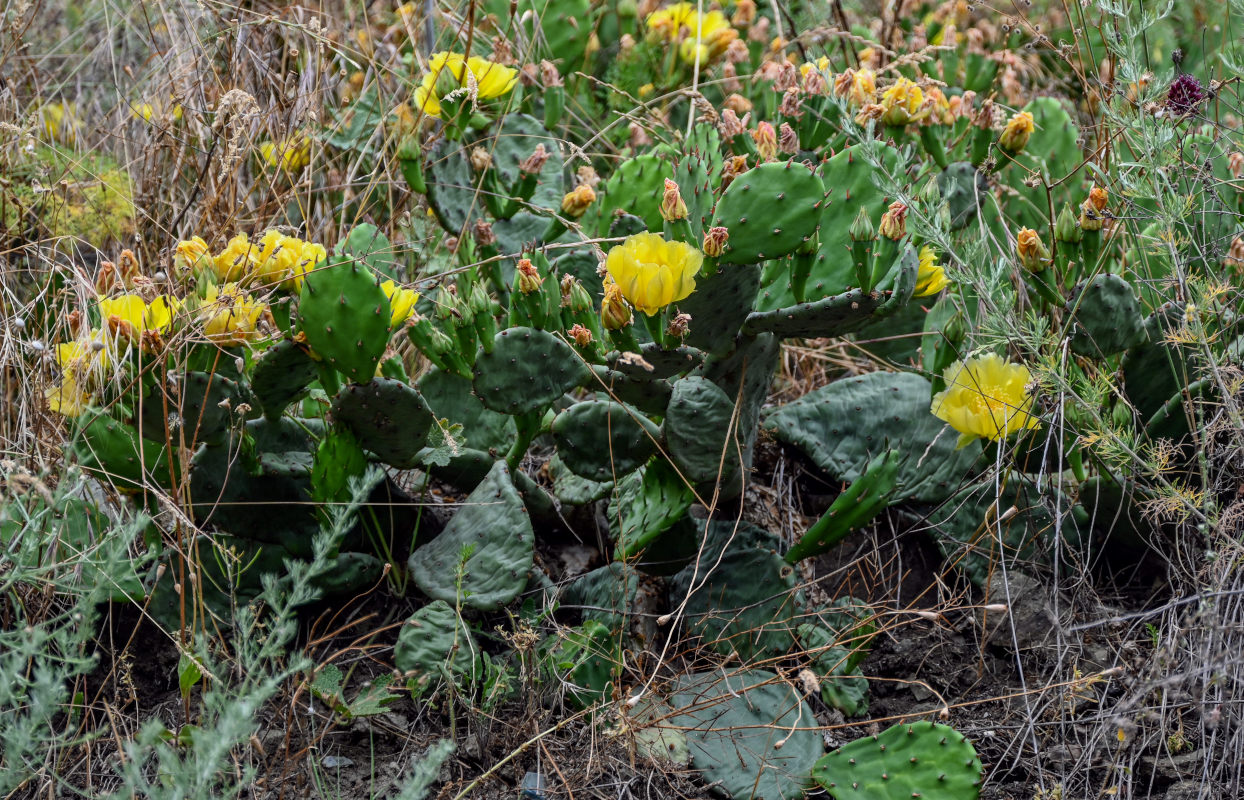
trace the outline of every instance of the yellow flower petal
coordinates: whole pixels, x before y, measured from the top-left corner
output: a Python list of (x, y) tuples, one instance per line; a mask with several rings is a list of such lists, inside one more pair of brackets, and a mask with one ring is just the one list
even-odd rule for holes
[(1001, 440), (1014, 433), (1039, 426), (1039, 419), (1030, 413), (1034, 400), (1028, 388), (1032, 379), (1029, 370), (1021, 364), (1012, 364), (996, 354), (988, 354), (952, 364), (944, 373), (946, 389), (933, 396), (931, 413), (948, 423), (961, 434), (958, 446), (962, 447), (975, 438)]
[(610, 250), (606, 259), (606, 268), (627, 301), (636, 308), (651, 316), (672, 303), (686, 298), (695, 289), (695, 280), (703, 261), (703, 255), (698, 249), (681, 242), (667, 242), (657, 234), (645, 232), (630, 237)]

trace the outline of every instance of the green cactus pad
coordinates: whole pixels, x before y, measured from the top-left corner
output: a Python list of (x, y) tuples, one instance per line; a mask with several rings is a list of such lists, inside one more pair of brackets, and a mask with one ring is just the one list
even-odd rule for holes
[(704, 558), (686, 567), (670, 580), (671, 605), (676, 607), (686, 598), (684, 617), (689, 634), (701, 637), (704, 645), (722, 654), (737, 654), (742, 661), (785, 654), (794, 643), (795, 582), (794, 569), (772, 550), (758, 547), (743, 548), (731, 545), (720, 558), (712, 561)]
[(747, 670), (724, 674), (721, 670), (680, 676), (674, 683), (671, 704), (678, 713), (667, 721), (668, 726), (684, 729), (693, 766), (702, 772), (706, 781), (718, 785), (721, 793), (735, 800), (791, 800), (802, 797), (809, 787), (811, 770), (824, 750), (813, 712), (796, 689), (768, 670)]
[(680, 195), (688, 209), (688, 219), (693, 235), (701, 236), (712, 213), (714, 200), (709, 174), (709, 165), (707, 159), (697, 153), (693, 152), (677, 159), (673, 167), (673, 178), (679, 187)]
[(927, 800), (974, 800), (979, 797), (984, 778), (982, 763), (967, 738), (949, 726), (925, 721), (896, 725), (877, 735), (859, 739), (826, 755), (818, 761), (812, 771), (813, 778), (837, 800), (907, 800), (916, 796)]
[(381, 460), (397, 468), (411, 468), (417, 465), (416, 456), (423, 447), (434, 422), (433, 415), (420, 393), (401, 381), (385, 378), (375, 378), (364, 384), (351, 384), (343, 387), (333, 401), (331, 409), (334, 420), (351, 430), (364, 448), (374, 453)]
[(356, 436), (346, 427), (334, 427), (321, 439), (315, 451), (311, 473), (311, 495), (314, 501), (321, 504), (336, 504), (348, 502), (353, 494), (349, 484), (351, 479), (363, 476), (368, 466), (368, 459)]
[(134, 428), (113, 418), (103, 410), (88, 407), (75, 421), (75, 432), (70, 449), (73, 459), (85, 470), (106, 484), (111, 484), (124, 489), (137, 489), (145, 486), (171, 486), (167, 448), (139, 436)]
[(506, 465), (499, 460), (453, 516), (442, 533), (431, 542), (410, 555), (409, 565), (414, 583), (430, 597), (483, 610), (496, 610), (514, 599), (526, 584), (533, 564), (534, 550), (532, 526)]
[(744, 328), (746, 333), (769, 333), (788, 338), (814, 338), (839, 336), (859, 329), (872, 320), (875, 313), (883, 304), (880, 294), (865, 294), (859, 289), (852, 289), (844, 293), (816, 301), (779, 309), (754, 312), (748, 316)]
[(674, 171), (668, 162), (653, 154), (645, 154), (627, 160), (619, 164), (604, 185), (599, 207), (598, 235), (602, 237), (612, 235), (627, 235), (611, 233), (616, 212), (620, 211), (641, 219), (646, 230), (657, 232), (663, 229), (663, 219), (660, 214), (660, 203), (663, 196), (665, 178), (673, 179)]
[(265, 417), (247, 423), (246, 430), (252, 439), (261, 474), (295, 478), (310, 476), (313, 463), (312, 452), (317, 448), (310, 434), (322, 435), (323, 423), (317, 419), (299, 419), (284, 417), (273, 420)]
[(570, 345), (550, 333), (523, 327), (516, 327), (498, 332), (491, 352), (479, 351), (474, 366), (474, 391), (487, 409), (513, 415), (542, 412), (571, 389), (586, 384), (592, 374)]
[(640, 469), (626, 476), (617, 483), (617, 493), (610, 503), (607, 512), (611, 534), (616, 544), (615, 560), (628, 560), (637, 556), (685, 515), (694, 500), (694, 493), (664, 460), (656, 459)]
[(268, 349), (256, 360), (251, 379), (251, 388), (265, 415), (270, 418), (279, 417), (288, 405), (304, 393), (317, 376), (317, 369), (314, 361), (307, 353), (304, 347), (291, 340), (282, 340)]
[(144, 437), (160, 442), (171, 441), (176, 447), (183, 443), (192, 449), (200, 443), (215, 439), (232, 425), (235, 419), (240, 420), (235, 411), (248, 397), (236, 381), (222, 375), (203, 372), (188, 372), (182, 374), (170, 373), (162, 392), (157, 388), (145, 398), (142, 410), (142, 432)]
[(1127, 398), (1136, 409), (1142, 420), (1148, 420), (1161, 409), (1168, 399), (1183, 388), (1192, 369), (1188, 362), (1193, 347), (1174, 343), (1167, 334), (1183, 325), (1184, 310), (1172, 302), (1160, 307), (1144, 321), (1142, 343), (1126, 353), (1121, 364)]
[(340, 240), (334, 250), (335, 255), (346, 256), (362, 261), (374, 272), (388, 279), (401, 280), (403, 269), (396, 259), (396, 250), (386, 235), (372, 223), (362, 223), (352, 227), (344, 239)]
[(608, 401), (587, 401), (575, 404), (558, 415), (553, 421), (552, 432), (561, 461), (569, 469), (584, 478), (594, 481), (613, 480), (640, 467), (655, 453), (661, 429), (637, 411), (624, 405)]
[(553, 493), (561, 504), (571, 506), (584, 506), (605, 498), (613, 488), (613, 481), (596, 482), (588, 480), (577, 475), (566, 467), (555, 453), (548, 463), (549, 474), (553, 484)]
[(978, 208), (985, 208), (988, 202), (988, 182), (984, 175), (970, 162), (957, 162), (949, 164), (937, 178), (937, 184), (943, 202), (947, 204), (950, 217), (951, 230), (959, 230), (968, 226), (978, 216)]
[(437, 682), (446, 674), (469, 680), (482, 672), (482, 652), (470, 631), (452, 606), (441, 600), (435, 600), (412, 614), (403, 624), (394, 648), (394, 667), (410, 675), (421, 689)]
[[(878, 142), (854, 145), (843, 150), (821, 164), (818, 171), (824, 188), (829, 194), (822, 205), (818, 233), (819, 246), (813, 260), (806, 288), (805, 300), (814, 301), (837, 295), (858, 284), (850, 255), (851, 240), (849, 234), (850, 226), (861, 208), (865, 208), (874, 224), (879, 222), (889, 200), (876, 185), (881, 176), (867, 160), (863, 147), (876, 147), (876, 157), (892, 172), (898, 165), (898, 156), (895, 150)], [(757, 299), (757, 310), (769, 310), (793, 306), (797, 302), (790, 285), (790, 270), (783, 269), (767, 277)]]
[(706, 378), (719, 387), (729, 398), (740, 398), (736, 430), (743, 433), (739, 443), (742, 449), (740, 460), (745, 469), (739, 473), (740, 480), (731, 484), (724, 484), (721, 488), (723, 498), (733, 497), (742, 490), (742, 478), (746, 476), (746, 468), (750, 467), (761, 408), (767, 398), (773, 374), (778, 362), (780, 342), (769, 333), (755, 336), (744, 336), (739, 338), (733, 351), (725, 355), (712, 355), (693, 374)]
[(371, 380), (387, 345), (390, 329), (390, 304), (376, 277), (363, 263), (350, 259), (332, 259), (327, 266), (308, 274), (304, 280), (298, 309), (299, 327), (311, 348), (331, 366), (353, 381), (363, 383)]
[(618, 352), (611, 353), (608, 358), (610, 368), (640, 381), (649, 381), (656, 379), (670, 378), (686, 372), (702, 363), (703, 353), (694, 347), (682, 346), (670, 349), (663, 349), (655, 342), (646, 342), (640, 346), (639, 354), (643, 359), (644, 364), (631, 360), (627, 354)]
[[(952, 495), (925, 519), (925, 525), (949, 563), (955, 564), (976, 586), (987, 586), (990, 575), (1004, 556), (1008, 562), (1035, 560), (1042, 555), (1059, 528), (1036, 489), (1018, 476), (1012, 476), (999, 492), (993, 481), (968, 485)], [(1050, 507), (1057, 507), (1064, 515), (1060, 531), (1065, 540), (1074, 542), (1078, 538), (1070, 501), (1059, 493), (1046, 488)], [(1003, 519), (999, 529), (1000, 515)]]
[(779, 258), (793, 252), (816, 233), (825, 200), (825, 188), (818, 176), (801, 163), (791, 162), (762, 164), (735, 178), (726, 190), (715, 208), (712, 225), (725, 227), (729, 232), (729, 239), (723, 259), (735, 263), (746, 264)]
[(487, 409), (473, 393), (471, 382), (459, 376), (433, 368), (420, 378), (418, 388), (434, 415), (439, 419), (445, 419), (462, 425), (467, 447), (483, 451), (493, 449), (503, 453), (515, 437), (515, 425), (512, 417)]
[(355, 594), (364, 589), (375, 586), (380, 580), (384, 572), (384, 564), (376, 556), (361, 552), (341, 552), (333, 559), (331, 568), (314, 579), (312, 583), (325, 597), (329, 598)]
[(709, 380), (698, 376), (690, 376), (676, 382), (663, 425), (670, 457), (685, 477), (696, 483), (715, 481), (719, 478), (725, 483), (730, 483), (740, 467), (739, 447), (732, 445), (737, 430), (733, 425), (735, 401)]
[(632, 371), (626, 372), (606, 368), (598, 365), (593, 367), (594, 376), (587, 385), (607, 394), (618, 401), (630, 404), (648, 414), (659, 416), (664, 414), (673, 390), (669, 380), (651, 377), (648, 373)]
[(981, 451), (977, 442), (956, 450), (957, 434), (929, 412), (932, 387), (926, 379), (912, 373), (876, 373), (835, 381), (773, 411), (763, 423), (782, 440), (798, 446), (812, 461), (836, 480), (852, 482), (861, 477), (872, 458), (892, 446), (900, 446), (908, 456), (900, 466), (893, 501), (908, 499), (937, 503), (955, 492)]
[(847, 717), (865, 715), (868, 709), (868, 682), (851, 663), (852, 652), (848, 648), (836, 645), (834, 632), (818, 626), (801, 623), (796, 630), (803, 650), (808, 653), (821, 684), (821, 698), (828, 706), (839, 709)]
[(615, 212), (608, 224), (607, 236), (612, 237), (627, 237), (649, 230), (646, 222), (640, 217), (630, 214), (619, 212)]
[(1130, 284), (1124, 278), (1111, 274), (1100, 274), (1074, 288), (1067, 303), (1067, 310), (1074, 326), (1071, 341), (1071, 349), (1079, 355), (1102, 358), (1121, 352), (1141, 343), (1145, 339), (1144, 322), (1138, 301)]
[(582, 575), (566, 586), (560, 593), (560, 602), (565, 606), (577, 607), (581, 610), (583, 619), (595, 621), (614, 631), (623, 630), (638, 589), (639, 577), (637, 571), (629, 565), (617, 561)]
[(691, 315), (691, 326), (685, 344), (707, 352), (721, 353), (729, 350), (738, 331), (751, 312), (753, 299), (758, 291), (760, 280), (760, 266), (753, 264), (721, 264), (713, 275), (698, 277), (695, 292), (678, 303), (678, 311)]
[(558, 210), (565, 191), (563, 179), (563, 161), (558, 144), (538, 120), (524, 114), (507, 114), (495, 132), (471, 141), (450, 141), (444, 138), (431, 150), (426, 167), (429, 202), (442, 227), (452, 235), (470, 235), (469, 226), (485, 216), (485, 204), (479, 190), (480, 178), (473, 173), (469, 158), (471, 151), (478, 146), (492, 155), (492, 169), (499, 170), (498, 180), (505, 186), (514, 186), (519, 178), (519, 165), (532, 154), (537, 145), (543, 144), (550, 156), (540, 172), (539, 181), (529, 204), (537, 208)]

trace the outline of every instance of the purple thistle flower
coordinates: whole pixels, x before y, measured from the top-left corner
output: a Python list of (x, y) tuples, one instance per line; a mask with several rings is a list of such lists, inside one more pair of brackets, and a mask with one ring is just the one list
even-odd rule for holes
[(1175, 118), (1181, 118), (1195, 111), (1205, 101), (1207, 94), (1200, 81), (1190, 74), (1181, 74), (1170, 86), (1166, 102), (1166, 108)]

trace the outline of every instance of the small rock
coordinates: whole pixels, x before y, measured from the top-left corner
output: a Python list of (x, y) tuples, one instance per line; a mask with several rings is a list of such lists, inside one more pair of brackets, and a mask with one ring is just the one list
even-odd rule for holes
[(321, 763), (325, 768), (329, 769), (346, 768), (354, 765), (355, 762), (351, 759), (346, 757), (340, 757), (332, 755), (328, 755), (323, 758)]
[(1052, 634), (1057, 624), (1046, 586), (1036, 579), (1015, 571), (1010, 572), (1004, 577), (1000, 570), (994, 572), (989, 585), (987, 601), (991, 604), (1007, 604), (1007, 609), (1000, 611), (978, 611), (978, 620), (984, 627), (987, 644), (1010, 649), (1017, 645), (1021, 651), (1042, 646)]

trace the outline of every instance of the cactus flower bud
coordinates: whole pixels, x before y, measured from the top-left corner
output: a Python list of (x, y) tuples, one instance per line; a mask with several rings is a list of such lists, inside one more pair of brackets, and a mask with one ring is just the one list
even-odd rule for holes
[(1035, 128), (1032, 114), (1022, 110), (1011, 117), (999, 139), (999, 145), (1004, 152), (1012, 156), (1020, 154), (1024, 149)]
[(776, 74), (773, 81), (773, 87), (776, 92), (784, 92), (797, 87), (799, 76), (797, 68), (789, 62), (784, 62), (775, 70)]
[(1100, 231), (1103, 227), (1105, 216), (1105, 211), (1108, 201), (1107, 191), (1095, 185), (1091, 190), (1089, 196), (1080, 207), (1080, 228), (1085, 231)]
[(497, 238), (493, 230), (492, 225), (488, 220), (480, 219), (475, 222), (473, 229), (473, 234), (476, 244), (481, 247), (489, 247), (496, 244)]
[(704, 235), (702, 250), (706, 256), (715, 258), (721, 256), (729, 239), (729, 230), (724, 227), (719, 226), (710, 228), (708, 232)]
[(740, 120), (735, 111), (731, 108), (725, 108), (721, 113), (718, 129), (723, 139), (729, 140), (739, 135), (742, 135), (746, 130), (747, 119)]
[(1017, 235), (1016, 244), (1016, 252), (1020, 262), (1024, 268), (1031, 272), (1038, 272), (1045, 268), (1050, 258), (1050, 254), (1037, 233), (1033, 229), (1022, 228)]
[(722, 170), (721, 185), (720, 187), (723, 192), (734, 179), (748, 170), (747, 158), (744, 154), (737, 156), (731, 156), (725, 159)]
[(740, 0), (736, 5), (734, 14), (731, 18), (731, 22), (734, 27), (741, 28), (747, 28), (754, 22), (757, 16), (757, 6), (754, 0)]
[(798, 88), (792, 87), (786, 91), (779, 106), (779, 113), (783, 116), (788, 118), (797, 120), (802, 118), (804, 114), (802, 106), (801, 93)]
[(810, 96), (827, 96), (829, 93), (829, 85), (824, 74), (819, 70), (814, 69), (807, 72), (804, 78), (803, 88), (804, 92)]
[(518, 261), (516, 269), (519, 276), (518, 283), (520, 292), (525, 295), (538, 291), (543, 283), (543, 278), (539, 273), (537, 269), (532, 263), (530, 259), (523, 258)]
[(900, 77), (897, 81), (883, 92), (880, 104), (882, 108), (882, 122), (888, 125), (901, 126), (921, 120), (928, 112), (924, 107), (924, 93), (920, 86), (906, 78)]
[(861, 107), (854, 119), (857, 125), (865, 126), (870, 122), (877, 122), (881, 121), (884, 115), (885, 111), (884, 107), (876, 103), (868, 103)]
[(477, 146), (472, 149), (469, 156), (470, 163), (473, 169), (477, 173), (481, 173), (487, 171), (492, 165), (493, 160), (491, 154), (483, 148)]
[(538, 175), (542, 170), (549, 157), (549, 154), (542, 143), (536, 145), (535, 149), (529, 157), (520, 163), (519, 169), (522, 174), (527, 175)]
[(589, 165), (582, 165), (576, 171), (576, 176), (577, 184), (587, 185), (594, 189), (599, 185), (601, 179), (593, 167)]
[(662, 218), (667, 221), (675, 221), (685, 219), (688, 214), (688, 209), (680, 194), (680, 188), (674, 180), (666, 178), (664, 182), (664, 190), (659, 209)]
[(861, 207), (849, 229), (849, 233), (850, 239), (854, 242), (872, 241), (876, 239), (876, 230), (870, 218), (866, 208)]
[(1223, 265), (1238, 272), (1244, 268), (1244, 238), (1236, 237), (1232, 242), (1229, 248), (1228, 252), (1223, 261)]
[(581, 218), (596, 199), (596, 195), (592, 187), (586, 184), (581, 184), (572, 191), (564, 195), (561, 205), (562, 211), (568, 216), (574, 219)]
[(1232, 152), (1228, 157), (1228, 168), (1232, 176), (1237, 179), (1241, 178), (1244, 174), (1244, 153), (1238, 152)]
[(1070, 205), (1066, 205), (1057, 216), (1055, 222), (1055, 239), (1062, 243), (1077, 243), (1082, 239), (1083, 233), (1079, 227), (1076, 217)]
[(777, 155), (777, 134), (772, 124), (766, 121), (761, 121), (752, 133), (759, 154), (762, 161), (766, 162), (775, 160)]
[(601, 315), (602, 327), (607, 330), (619, 330), (629, 325), (632, 319), (632, 311), (623, 298), (621, 290), (615, 282), (607, 281), (604, 286), (604, 295), (601, 308)]
[(779, 128), (778, 147), (781, 152), (789, 154), (798, 154), (800, 146), (798, 134), (795, 131), (788, 123), (782, 122)]
[(879, 227), (880, 236), (893, 240), (898, 240), (906, 235), (906, 218), (908, 209), (906, 205), (900, 202), (893, 202), (882, 217)]
[(563, 80), (556, 66), (550, 61), (546, 60), (542, 60), (539, 65), (541, 81), (544, 87), (555, 87), (563, 85)]
[(688, 335), (690, 324), (692, 319), (690, 314), (684, 313), (678, 313), (669, 322), (666, 331), (669, 336), (681, 339)]
[(594, 338), (592, 332), (581, 324), (576, 323), (569, 329), (568, 334), (578, 347), (586, 347), (592, 344)]

